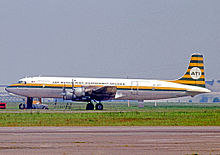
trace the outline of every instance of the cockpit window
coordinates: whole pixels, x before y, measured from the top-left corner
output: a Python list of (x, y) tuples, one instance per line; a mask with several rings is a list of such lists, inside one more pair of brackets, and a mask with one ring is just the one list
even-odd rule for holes
[(26, 81), (18, 81), (18, 83), (21, 83), (26, 84)]

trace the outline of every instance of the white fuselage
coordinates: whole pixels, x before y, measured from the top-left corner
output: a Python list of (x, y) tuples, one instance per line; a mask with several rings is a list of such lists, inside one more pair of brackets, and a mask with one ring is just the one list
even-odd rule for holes
[(10, 85), (5, 89), (9, 92), (18, 95), (27, 97), (42, 98), (62, 98), (62, 92), (64, 87), (67, 89), (71, 89), (74, 83), (74, 87), (83, 87), (94, 86), (98, 87), (109, 86), (113, 86), (117, 88), (117, 90), (114, 100), (140, 100), (138, 101), (157, 99), (163, 99), (179, 97), (188, 96), (193, 96), (202, 93), (206, 93), (210, 92), (208, 89), (200, 87), (194, 86), (159, 80), (130, 79), (125, 79), (103, 78), (87, 78), (65, 77), (31, 77), (27, 78), (20, 79), (18, 83)]

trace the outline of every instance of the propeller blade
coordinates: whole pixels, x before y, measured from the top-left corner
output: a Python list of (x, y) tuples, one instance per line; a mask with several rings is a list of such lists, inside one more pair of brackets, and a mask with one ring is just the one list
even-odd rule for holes
[(74, 90), (74, 80), (72, 78), (72, 90)]
[(63, 91), (61, 95), (63, 96), (63, 101), (66, 94), (65, 82), (64, 81)]

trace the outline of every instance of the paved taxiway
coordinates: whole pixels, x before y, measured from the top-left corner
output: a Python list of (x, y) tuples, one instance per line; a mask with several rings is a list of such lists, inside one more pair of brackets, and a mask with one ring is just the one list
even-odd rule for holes
[(113, 154), (165, 154), (163, 155), (178, 154), (220, 154), (220, 127), (2, 127), (0, 130), (0, 154), (41, 154), (84, 154), (100, 155)]

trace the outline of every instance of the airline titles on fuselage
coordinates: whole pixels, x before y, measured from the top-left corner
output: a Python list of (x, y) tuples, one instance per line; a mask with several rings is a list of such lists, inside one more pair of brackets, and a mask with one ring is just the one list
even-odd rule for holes
[[(113, 82), (88, 82), (78, 81), (74, 80), (74, 83), (74, 84), (79, 85), (110, 85), (121, 86), (125, 86), (126, 84), (122, 82), (117, 82), (119, 83)], [(40, 80), (36, 81), (30, 81), (30, 83), (45, 83), (60, 84), (72, 84), (73, 82), (71, 82), (65, 81), (67, 82), (61, 81), (45, 81)], [(26, 83), (26, 81), (20, 81), (17, 83)]]

